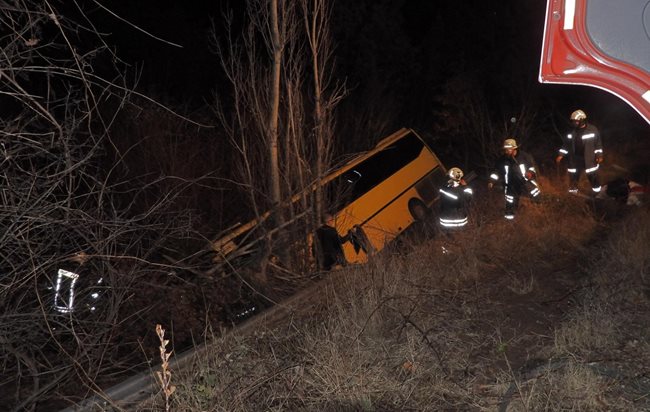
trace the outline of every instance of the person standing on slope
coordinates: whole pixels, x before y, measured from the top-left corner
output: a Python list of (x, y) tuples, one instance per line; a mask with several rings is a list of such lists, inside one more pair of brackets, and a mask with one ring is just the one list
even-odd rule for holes
[(502, 184), (504, 189), (505, 203), (505, 208), (504, 217), (509, 220), (514, 219), (516, 210), (518, 209), (519, 199), (522, 194), (528, 194), (532, 199), (537, 199), (541, 192), (538, 184), (536, 180), (537, 174), (532, 157), (527, 153), (520, 150), (515, 139), (509, 138), (504, 141), (503, 146), (503, 155), (497, 161), (494, 170), (490, 176), (491, 181), (488, 184), (490, 188), (497, 182)]
[(439, 189), (440, 197), (439, 224), (446, 232), (464, 227), (468, 224), (468, 204), (473, 193), (472, 190), (463, 179), (464, 173), (459, 167), (452, 167), (448, 172), (449, 180), (445, 186)]
[(584, 172), (591, 185), (592, 191), (595, 195), (601, 191), (601, 186), (599, 181), (598, 170), (604, 159), (601, 138), (598, 128), (588, 123), (586, 113), (581, 110), (576, 110), (571, 114), (570, 119), (572, 128), (567, 135), (563, 137), (563, 145), (559, 150), (556, 159), (558, 165), (564, 157), (567, 157), (567, 171), (569, 175), (570, 184), (569, 189), (569, 193), (577, 193), (580, 176)]

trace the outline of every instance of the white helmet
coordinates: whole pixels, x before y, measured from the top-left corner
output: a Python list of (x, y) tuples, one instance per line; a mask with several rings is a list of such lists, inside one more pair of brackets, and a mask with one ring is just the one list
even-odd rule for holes
[(463, 171), (460, 168), (456, 167), (452, 167), (448, 172), (448, 176), (454, 181), (460, 181), (464, 175)]
[(514, 149), (518, 148), (518, 146), (516, 140), (512, 138), (509, 138), (504, 141), (503, 146), (504, 149)]
[(570, 120), (575, 121), (583, 121), (587, 119), (587, 117), (586, 113), (582, 110), (577, 110), (573, 111), (570, 117)]

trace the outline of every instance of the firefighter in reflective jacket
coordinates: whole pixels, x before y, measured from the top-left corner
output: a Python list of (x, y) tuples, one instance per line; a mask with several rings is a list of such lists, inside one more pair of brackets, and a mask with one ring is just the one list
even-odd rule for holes
[(452, 167), (448, 172), (449, 179), (447, 184), (443, 187), (439, 189), (440, 197), (439, 224), (445, 229), (449, 229), (460, 228), (466, 226), (468, 222), (468, 204), (472, 194), (472, 190), (463, 179), (463, 173), (461, 169), (457, 167)]
[(515, 139), (509, 138), (504, 141), (503, 148), (504, 153), (496, 162), (495, 170), (491, 173), (490, 178), (489, 187), (491, 188), (495, 183), (499, 182), (503, 185), (505, 197), (505, 210), (504, 217), (510, 220), (514, 219), (519, 202), (519, 197), (523, 194), (528, 194), (532, 199), (537, 199), (541, 192), (538, 184), (536, 180), (537, 175), (532, 158), (529, 154), (520, 150)]
[(572, 125), (572, 129), (563, 139), (563, 144), (558, 153), (556, 159), (556, 163), (560, 163), (562, 159), (566, 156), (568, 161), (567, 170), (570, 180), (570, 185), (569, 192), (574, 193), (578, 193), (578, 183), (583, 170), (590, 182), (593, 193), (600, 193), (601, 187), (597, 173), (600, 165), (603, 161), (603, 152), (601, 138), (598, 129), (587, 122), (587, 116), (583, 110), (576, 110), (571, 114), (570, 118)]

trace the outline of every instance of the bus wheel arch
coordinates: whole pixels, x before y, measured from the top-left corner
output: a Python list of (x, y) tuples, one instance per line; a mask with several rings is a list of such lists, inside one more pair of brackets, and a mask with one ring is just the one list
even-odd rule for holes
[(411, 215), (416, 221), (420, 221), (425, 219), (429, 214), (430, 210), (422, 200), (418, 198), (411, 198), (408, 203), (408, 208)]

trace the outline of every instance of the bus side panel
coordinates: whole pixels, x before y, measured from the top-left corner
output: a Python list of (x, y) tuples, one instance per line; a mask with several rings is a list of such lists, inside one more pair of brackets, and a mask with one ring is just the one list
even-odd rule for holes
[[(415, 187), (416, 182), (429, 179), (432, 170), (439, 169), (437, 159), (425, 148), (418, 158), (350, 204), (336, 215), (336, 227), (340, 234), (344, 235), (355, 225), (361, 226), (372, 244), (376, 252), (380, 250), (391, 240), (413, 223), (413, 219), (408, 208), (409, 199), (416, 198), (423, 200), (428, 207), (434, 199), (422, 199)], [(368, 259), (363, 251), (355, 252), (353, 245), (347, 242), (344, 246), (345, 255), (349, 262), (358, 263), (364, 262)]]
[(415, 221), (412, 217), (408, 208), (408, 201), (413, 198), (419, 198), (416, 190), (411, 188), (380, 211), (371, 219), (365, 223), (362, 227), (368, 238), (376, 251), (380, 251), (397, 236)]

